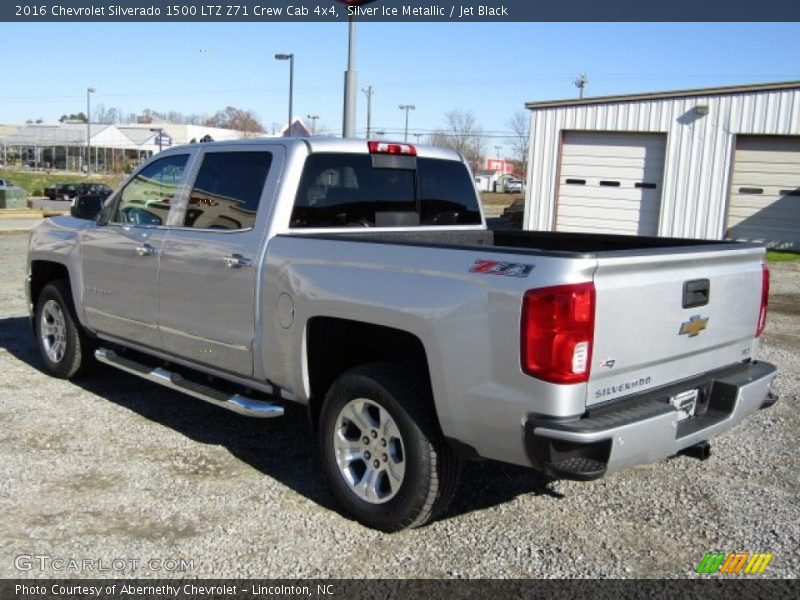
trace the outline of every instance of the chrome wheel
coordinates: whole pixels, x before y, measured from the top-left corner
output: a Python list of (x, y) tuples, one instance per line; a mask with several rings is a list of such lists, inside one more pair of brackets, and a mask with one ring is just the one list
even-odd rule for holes
[(336, 419), (333, 440), (336, 461), (340, 473), (352, 492), (361, 499), (373, 504), (380, 504), (388, 501), (396, 495), (402, 486), (406, 468), (404, 443), (394, 418), (387, 410), (371, 400), (363, 398), (357, 398), (345, 404)]
[(43, 347), (49, 359), (54, 363), (59, 363), (64, 357), (67, 348), (66, 337), (66, 322), (63, 310), (55, 300), (51, 299), (46, 301), (41, 310), (40, 325), (40, 334)]

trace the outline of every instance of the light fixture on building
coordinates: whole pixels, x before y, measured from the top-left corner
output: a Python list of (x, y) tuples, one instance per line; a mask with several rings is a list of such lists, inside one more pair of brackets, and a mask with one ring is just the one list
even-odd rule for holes
[(708, 105), (696, 105), (694, 108), (694, 112), (696, 116), (700, 117), (705, 116), (709, 113), (709, 109)]

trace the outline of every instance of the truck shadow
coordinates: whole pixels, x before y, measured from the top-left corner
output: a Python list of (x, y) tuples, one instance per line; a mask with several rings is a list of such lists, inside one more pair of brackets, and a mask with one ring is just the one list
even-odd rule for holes
[[(116, 404), (162, 426), (167, 427), (199, 443), (224, 447), (235, 457), (252, 468), (276, 480), (323, 507), (341, 513), (327, 487), (318, 461), (313, 431), (302, 407), (289, 404), (283, 417), (272, 419), (257, 419), (241, 416), (105, 366), (98, 364), (91, 372), (71, 383), (90, 393)], [(549, 488), (553, 480), (530, 470), (491, 461), (466, 463), (456, 498), (441, 519), (447, 519), (498, 505), (527, 494), (561, 496)], [(27, 317), (0, 318), (0, 348), (38, 371), (43, 372), (43, 367), (32, 339)]]

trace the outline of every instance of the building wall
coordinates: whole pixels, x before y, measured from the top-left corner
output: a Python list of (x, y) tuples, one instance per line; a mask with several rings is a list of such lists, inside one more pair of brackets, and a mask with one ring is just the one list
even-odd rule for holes
[[(528, 194), (525, 228), (537, 230), (553, 230), (562, 131), (660, 132), (668, 134), (662, 191), (659, 235), (720, 239), (724, 233), (731, 164), (736, 134), (800, 135), (800, 89), (681, 98), (645, 100), (602, 104), (533, 109), (531, 113), (531, 140), (529, 154)], [(694, 107), (699, 105), (707, 105), (710, 111), (704, 116), (695, 115)]]

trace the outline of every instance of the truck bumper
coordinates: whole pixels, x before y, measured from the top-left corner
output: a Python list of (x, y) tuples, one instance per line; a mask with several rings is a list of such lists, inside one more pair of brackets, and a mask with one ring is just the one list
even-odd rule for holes
[[(593, 408), (580, 418), (568, 420), (532, 416), (525, 424), (525, 439), (528, 456), (534, 467), (558, 478), (589, 480), (632, 466), (658, 461), (711, 438), (738, 425), (745, 417), (776, 402), (778, 398), (769, 389), (778, 369), (769, 363), (755, 361), (716, 371), (662, 389), (624, 398), (609, 405)], [(670, 403), (670, 398), (694, 388), (698, 391), (695, 414), (686, 418)]]

